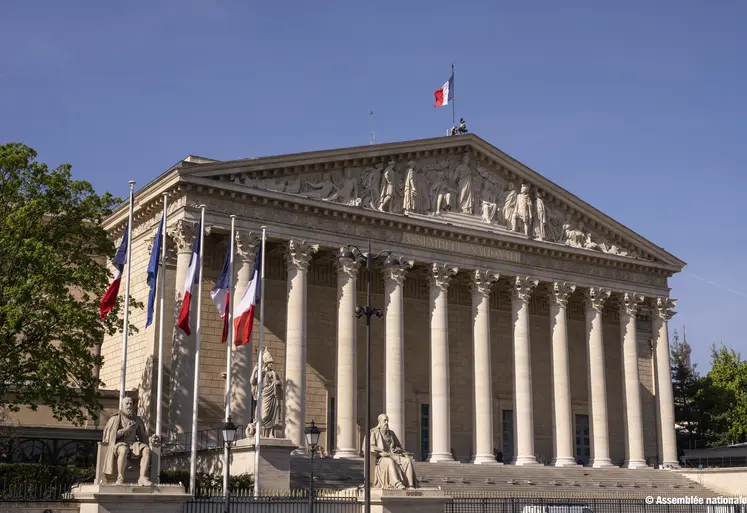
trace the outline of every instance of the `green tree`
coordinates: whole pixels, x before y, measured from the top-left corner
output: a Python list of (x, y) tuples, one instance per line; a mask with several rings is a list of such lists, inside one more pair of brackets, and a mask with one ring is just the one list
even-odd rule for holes
[(677, 429), (677, 440), (680, 455), (684, 449), (690, 449), (705, 446), (706, 442), (705, 437), (706, 412), (703, 403), (704, 379), (700, 377), (694, 365), (690, 367), (686, 364), (684, 356), (683, 345), (680, 341), (678, 333), (674, 330), (670, 348), (670, 357), (675, 416), (675, 422)]
[(720, 428), (713, 433), (713, 444), (718, 445), (742, 443), (747, 442), (747, 361), (741, 360), (741, 355), (732, 349), (722, 345), (717, 349), (714, 343), (711, 349), (711, 369), (708, 375), (715, 407), (713, 412), (720, 414)]
[(67, 419), (79, 424), (99, 410), (98, 397), (99, 381), (91, 373), (95, 364), (100, 364), (90, 349), (102, 340), (105, 333), (114, 334), (118, 329), (117, 306), (104, 322), (98, 315), (99, 301), (112, 277), (104, 262), (116, 251), (101, 224), (102, 220), (119, 201), (108, 193), (97, 195), (89, 182), (72, 180), (70, 165), (66, 164), (53, 169), (36, 161), (36, 151), (20, 143), (0, 144), (0, 406), (15, 411), (24, 404), (34, 409), (41, 404), (50, 406), (56, 419)]

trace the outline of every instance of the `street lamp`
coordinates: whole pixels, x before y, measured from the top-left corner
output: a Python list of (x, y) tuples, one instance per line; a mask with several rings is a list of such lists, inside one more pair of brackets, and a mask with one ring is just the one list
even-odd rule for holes
[(226, 448), (226, 460), (224, 463), (225, 478), (224, 483), (224, 495), (225, 499), (224, 512), (229, 513), (230, 509), (230, 467), (231, 445), (238, 428), (232, 421), (230, 415), (224, 424), (220, 428)]
[(356, 306), (355, 314), (357, 318), (366, 317), (366, 414), (365, 418), (366, 428), (364, 460), (364, 513), (370, 513), (370, 433), (368, 432), (371, 428), (371, 316), (375, 314), (378, 319), (384, 316), (383, 310), (372, 307), (372, 273), (373, 261), (385, 254), (391, 257), (391, 250), (381, 250), (376, 256), (372, 256), (371, 242), (368, 238), (368, 251), (365, 255), (354, 245), (348, 243), (347, 247), (352, 253), (357, 262), (366, 263), (367, 275), (367, 306)]
[(322, 430), (316, 426), (314, 420), (312, 419), (310, 426), (305, 428), (305, 435), (307, 446), (311, 453), (311, 470), (310, 479), (309, 502), (309, 509), (310, 513), (313, 512), (314, 490), (313, 486), (314, 472), (314, 458), (320, 435)]

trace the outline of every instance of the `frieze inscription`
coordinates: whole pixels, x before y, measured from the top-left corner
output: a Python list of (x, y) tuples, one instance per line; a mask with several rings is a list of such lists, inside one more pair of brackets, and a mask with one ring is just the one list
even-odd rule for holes
[(522, 263), (522, 254), (517, 252), (496, 248), (461, 242), (423, 235), (408, 233), (404, 233), (401, 241), (405, 244), (409, 244), (431, 249), (448, 251), (470, 255), (485, 258), (518, 263)]

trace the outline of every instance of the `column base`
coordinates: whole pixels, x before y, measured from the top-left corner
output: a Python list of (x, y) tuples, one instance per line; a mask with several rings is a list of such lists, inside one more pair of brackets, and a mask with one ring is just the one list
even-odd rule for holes
[(363, 457), (357, 452), (353, 449), (338, 449), (334, 454), (333, 459), (363, 459)]
[(427, 461), (430, 463), (453, 463), (457, 464), (462, 463), (454, 459), (450, 453), (443, 453), (439, 454), (431, 454)]
[(538, 462), (535, 456), (517, 456), (512, 462), (513, 465), (518, 466), (542, 466), (544, 465)]
[(487, 455), (477, 455), (472, 459), (471, 463), (479, 465), (503, 465), (503, 463), (496, 461), (495, 456), (491, 454)]
[(571, 457), (558, 457), (551, 461), (550, 465), (557, 467), (579, 467), (583, 466), (576, 462), (575, 458)]
[(593, 462), (591, 462), (590, 467), (595, 469), (612, 468), (619, 468), (611, 462), (610, 458), (595, 458)]
[(645, 461), (642, 459), (636, 459), (638, 460), (633, 460), (625, 461), (623, 465), (624, 468), (633, 469), (638, 469), (649, 468)]

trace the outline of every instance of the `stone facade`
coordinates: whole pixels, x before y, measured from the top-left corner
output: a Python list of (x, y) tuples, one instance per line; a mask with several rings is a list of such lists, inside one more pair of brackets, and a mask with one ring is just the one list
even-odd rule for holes
[[(249, 279), (261, 226), (267, 226), (264, 342), (286, 382), (285, 435), (302, 447), (302, 424), (312, 421), (327, 430), (320, 443), (336, 457), (357, 457), (365, 431), (366, 322), (354, 318), (353, 308), (366, 302), (366, 272), (353, 262), (344, 247), (350, 242), (363, 249), (369, 237), (375, 253), (389, 249), (397, 262), (378, 260), (372, 282), (373, 306), (387, 310), (383, 319), (372, 318), (372, 417), (385, 410), (406, 449), (420, 458), (494, 464), (493, 451), (511, 450), (502, 459), (520, 464), (575, 464), (578, 437), (588, 440), (590, 465), (677, 464), (670, 437), (671, 381), (657, 367), (668, 348), (666, 326), (672, 305), (666, 280), (685, 264), (476, 137), (471, 135), (230, 162), (195, 163), (189, 158), (137, 193), (133, 238), (132, 296), (145, 304), (148, 292), (145, 277), (150, 245), (161, 215), (160, 196), (169, 193), (169, 235), (166, 288), (164, 433), (171, 435), (191, 431), (194, 339), (174, 327), (200, 205), (206, 206), (199, 391), (199, 428), (217, 427), (223, 420), (226, 348), (220, 341), (222, 322), (210, 296), (228, 245), (229, 215), (236, 214), (239, 234), (249, 242), (235, 263), (236, 299)], [(153, 428), (159, 320), (144, 330), (145, 312), (134, 309), (130, 318), (140, 331), (129, 338), (126, 388), (139, 390), (141, 414)], [(235, 350), (233, 403), (234, 421), (244, 424), (250, 420), (248, 382), (257, 353), (258, 315), (251, 344)], [(120, 335), (104, 340), (102, 378), (109, 389), (118, 387), (121, 357)], [(115, 238), (122, 235), (127, 212), (117, 211), (105, 225)], [(588, 434), (576, 433), (578, 415), (588, 419)]]

